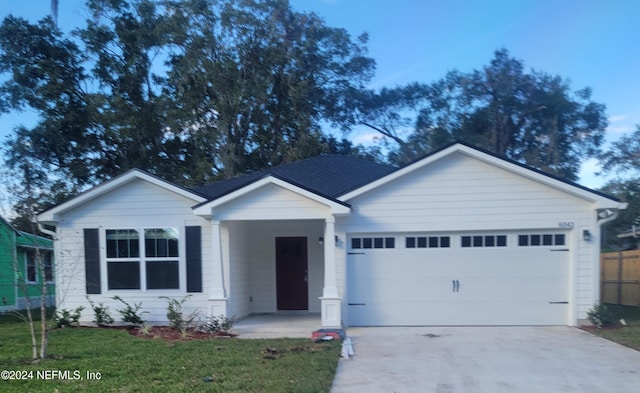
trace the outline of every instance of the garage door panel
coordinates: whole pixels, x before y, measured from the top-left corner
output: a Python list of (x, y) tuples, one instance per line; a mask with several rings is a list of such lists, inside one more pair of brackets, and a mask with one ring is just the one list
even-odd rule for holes
[(372, 302), (357, 306), (350, 306), (350, 317), (362, 326), (394, 326), (417, 325), (441, 325), (445, 326), (458, 325), (480, 326), (495, 325), (551, 325), (566, 324), (567, 320), (568, 304), (552, 304), (535, 300), (531, 301), (522, 300), (512, 301), (508, 300), (492, 302), (491, 307), (478, 307), (478, 301), (458, 301), (445, 307), (439, 302), (398, 300), (396, 301)]
[[(451, 291), (451, 280), (433, 279), (411, 276), (397, 276), (395, 277), (382, 279), (369, 277), (367, 281), (361, 280), (357, 283), (349, 282), (349, 291), (354, 293), (349, 297), (356, 301), (384, 299), (404, 299), (409, 300), (413, 299), (428, 300), (432, 297), (447, 291)], [(401, 287), (401, 290), (396, 289)]]
[(555, 247), (517, 247), (517, 233), (505, 233), (508, 246), (479, 248), (460, 246), (460, 236), (448, 236), (451, 240), (448, 248), (404, 248), (403, 235), (383, 234), (386, 237), (396, 236), (397, 249), (367, 250), (357, 255), (348, 255), (347, 298), (350, 325), (567, 325), (569, 308), (569, 252), (563, 247), (563, 251), (552, 251)]

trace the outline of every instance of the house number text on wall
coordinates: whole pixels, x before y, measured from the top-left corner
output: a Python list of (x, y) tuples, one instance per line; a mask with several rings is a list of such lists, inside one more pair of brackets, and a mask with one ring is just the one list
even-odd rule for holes
[(574, 222), (570, 221), (560, 221), (558, 224), (559, 228), (570, 229), (574, 227)]

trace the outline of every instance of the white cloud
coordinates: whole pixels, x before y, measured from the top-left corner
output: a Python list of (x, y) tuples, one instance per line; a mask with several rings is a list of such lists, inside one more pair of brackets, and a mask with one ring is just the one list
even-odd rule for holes
[(631, 132), (636, 128), (632, 125), (621, 125), (619, 126), (611, 126), (607, 127), (606, 131), (611, 134), (623, 134)]
[(584, 186), (592, 189), (596, 189), (602, 187), (609, 179), (605, 176), (600, 175), (596, 175), (596, 173), (601, 172), (602, 169), (598, 160), (593, 158), (582, 163), (579, 173), (579, 179), (578, 183)]
[(615, 116), (611, 116), (608, 118), (609, 122), (616, 122), (623, 121), (629, 118), (629, 116), (627, 115), (617, 115)]
[(355, 134), (351, 137), (352, 142), (357, 145), (358, 144), (362, 144), (368, 146), (377, 143), (381, 136), (378, 132), (371, 132), (363, 131)]

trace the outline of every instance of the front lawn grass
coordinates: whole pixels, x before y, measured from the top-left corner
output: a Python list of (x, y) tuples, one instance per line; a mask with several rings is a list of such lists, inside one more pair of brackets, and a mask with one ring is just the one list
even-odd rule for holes
[[(212, 339), (184, 341), (167, 341), (160, 339), (134, 337), (124, 330), (95, 328), (64, 328), (51, 331), (49, 337), (49, 358), (35, 363), (30, 360), (31, 343), (26, 323), (7, 316), (0, 316), (0, 370), (16, 370), (33, 377), (19, 381), (0, 381), (0, 391), (13, 392), (117, 392), (121, 393), (138, 392), (329, 392), (334, 377), (340, 352), (340, 342), (315, 344), (307, 339), (272, 339), (268, 340)], [(42, 379), (48, 375), (42, 373), (45, 369), (52, 378), (51, 370), (68, 371), (71, 378), (79, 375), (81, 379)], [(99, 373), (100, 379), (88, 379), (87, 373)]]
[(640, 308), (637, 307), (621, 306), (606, 304), (606, 307), (613, 312), (616, 317), (624, 319), (627, 325), (614, 328), (596, 329), (592, 331), (599, 336), (640, 351)]

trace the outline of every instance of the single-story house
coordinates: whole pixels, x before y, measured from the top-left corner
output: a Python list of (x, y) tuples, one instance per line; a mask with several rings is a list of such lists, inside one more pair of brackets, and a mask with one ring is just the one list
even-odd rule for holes
[[(43, 288), (42, 283), (46, 284), (46, 303), (51, 306), (55, 303), (53, 244), (51, 239), (30, 234), (16, 229), (4, 218), (0, 216), (0, 312), (20, 310), (29, 307), (33, 308), (39, 307)], [(40, 273), (37, 262), (37, 255), (42, 258), (44, 275)]]
[[(59, 307), (72, 309), (87, 304), (86, 297), (114, 308), (120, 307), (110, 299), (116, 294), (128, 301), (141, 302), (149, 321), (166, 322), (166, 300), (159, 296), (190, 297), (187, 305), (206, 315), (245, 317), (253, 314), (298, 311), (319, 314), (319, 323), (322, 327), (397, 325), (576, 325), (585, 320), (587, 312), (599, 298), (600, 225), (611, 220), (627, 205), (612, 197), (461, 143), (455, 143), (400, 168), (337, 155), (324, 155), (191, 189), (184, 188), (140, 170), (131, 170), (38, 215), (39, 222), (56, 227), (57, 282)], [(82, 321), (89, 322), (93, 316), (83, 314)]]

